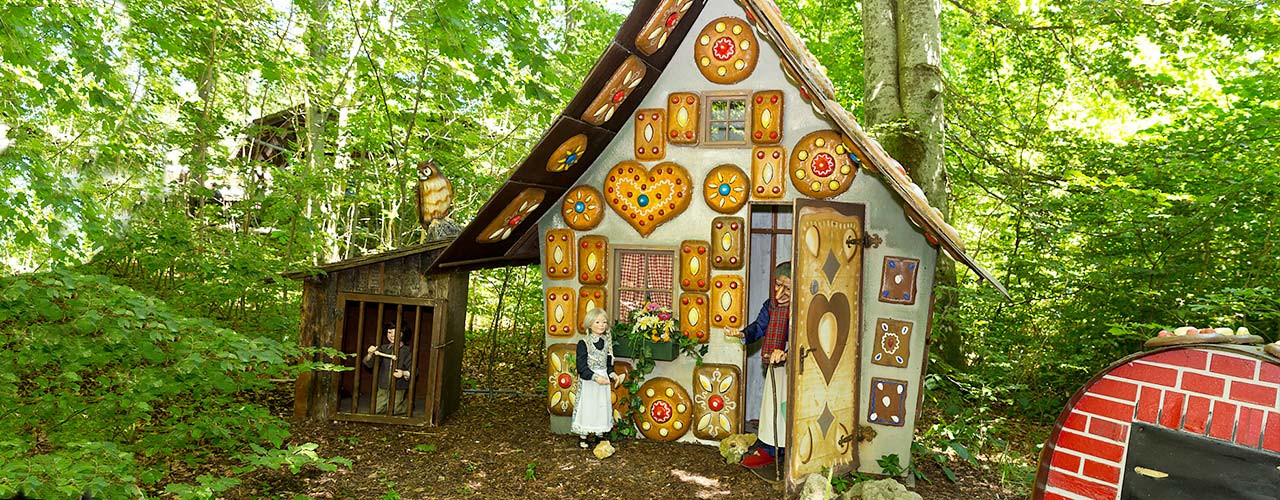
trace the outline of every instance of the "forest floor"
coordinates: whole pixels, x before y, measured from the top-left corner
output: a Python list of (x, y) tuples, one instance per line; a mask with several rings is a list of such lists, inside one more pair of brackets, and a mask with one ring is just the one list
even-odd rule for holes
[[(630, 440), (615, 443), (617, 454), (602, 461), (578, 448), (575, 437), (551, 434), (542, 396), (518, 395), (465, 395), (459, 410), (438, 427), (413, 427), (334, 421), (299, 423), (294, 426), (291, 443), (318, 442), (320, 455), (350, 458), (354, 465), (330, 473), (309, 469), (297, 474), (269, 470), (250, 473), (237, 488), (225, 493), (226, 498), (292, 498), (296, 495), (342, 499), (453, 498), (518, 499), (545, 498), (783, 498), (782, 493), (740, 466), (726, 464), (714, 446)], [(913, 489), (927, 499), (967, 499), (976, 500), (1025, 498), (1026, 486), (1003, 480), (1000, 465), (981, 461), (974, 465), (955, 460), (948, 463), (958, 479), (950, 482), (930, 459), (920, 465), (929, 482), (919, 481)], [(541, 376), (540, 368), (503, 365), (498, 385), (525, 391)], [(292, 411), (292, 385), (284, 384), (258, 400), (269, 405), (273, 413), (288, 417)], [(1034, 454), (1034, 444), (1017, 447)]]

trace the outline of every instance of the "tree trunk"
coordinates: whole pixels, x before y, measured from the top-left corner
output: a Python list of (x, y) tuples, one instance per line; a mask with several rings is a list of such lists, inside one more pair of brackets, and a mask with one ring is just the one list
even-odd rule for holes
[[(305, 151), (307, 170), (310, 175), (317, 175), (326, 170), (328, 159), (326, 153), (326, 138), (324, 134), (327, 111), (322, 103), (316, 102), (320, 95), (317, 83), (312, 81), (305, 101), (306, 147)], [(320, 69), (325, 67), (328, 53), (329, 13), (329, 0), (316, 0), (312, 7), (306, 37), (309, 55), (316, 74), (324, 74)], [(322, 258), (326, 263), (338, 260), (332, 242), (337, 238), (335, 226), (327, 224), (321, 224), (324, 230), (323, 241), (324, 254)], [(322, 217), (333, 219), (337, 215), (332, 213), (326, 192), (313, 198)], [(312, 204), (308, 202), (308, 216)]]
[[(936, 0), (863, 0), (865, 63), (865, 102), (867, 129), (878, 137), (888, 153), (900, 162), (924, 192), (931, 205), (939, 209), (945, 218), (949, 218), (949, 184), (943, 157), (943, 105), (941, 67), (940, 1)], [(941, 359), (955, 368), (964, 366), (963, 348), (954, 323), (945, 317), (956, 301), (952, 290), (956, 283), (954, 261), (940, 252), (935, 281), (935, 314), (932, 342)]]

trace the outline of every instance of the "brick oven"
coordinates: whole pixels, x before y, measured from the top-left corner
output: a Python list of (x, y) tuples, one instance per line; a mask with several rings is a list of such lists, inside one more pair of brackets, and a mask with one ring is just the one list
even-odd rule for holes
[(1264, 353), (1262, 347), (1224, 344), (1169, 347), (1140, 353), (1118, 361), (1092, 379), (1072, 397), (1056, 423), (1041, 454), (1033, 499), (1055, 500), (1140, 499), (1280, 499), (1280, 360)]

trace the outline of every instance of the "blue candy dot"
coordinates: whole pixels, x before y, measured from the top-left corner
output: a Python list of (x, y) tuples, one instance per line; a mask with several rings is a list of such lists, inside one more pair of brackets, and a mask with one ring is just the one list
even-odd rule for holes
[(896, 268), (896, 262), (891, 260), (889, 261), (888, 262), (888, 266), (891, 268)]
[(637, 203), (640, 207), (644, 207), (648, 205), (649, 203), (649, 199), (647, 195), (646, 195), (641, 194), (638, 198), (637, 196)]
[(907, 269), (910, 270), (914, 270), (915, 266), (914, 263), (908, 263), (907, 265)]
[(730, 185), (726, 183), (723, 183), (719, 186), (718, 191), (720, 195), (725, 196), (729, 195), (731, 191)]
[(884, 291), (883, 293), (882, 291), (882, 296), (887, 298), (888, 297), (890, 296), (890, 292), (888, 291)]
[(574, 209), (577, 213), (581, 213), (585, 211), (585, 204), (580, 201), (575, 203), (574, 208)]
[(567, 153), (564, 162), (567, 165), (573, 165), (578, 159), (578, 155), (575, 153)]
[(910, 300), (910, 294), (908, 293), (903, 293), (903, 300)]

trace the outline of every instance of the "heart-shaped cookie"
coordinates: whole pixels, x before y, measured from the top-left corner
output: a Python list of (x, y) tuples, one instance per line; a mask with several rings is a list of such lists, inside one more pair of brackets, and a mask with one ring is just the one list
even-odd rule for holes
[[(828, 297), (823, 295), (815, 295), (810, 300), (806, 316), (805, 333), (812, 353), (827, 383), (830, 383), (846, 346), (852, 313), (852, 307), (845, 293), (837, 292)], [(827, 341), (825, 346), (823, 340)]]
[(628, 160), (619, 163), (609, 171), (604, 185), (607, 204), (643, 236), (647, 237), (659, 226), (673, 219), (685, 210), (689, 205), (691, 185), (690, 175), (684, 167), (672, 162), (661, 163), (649, 170), (637, 162)]

